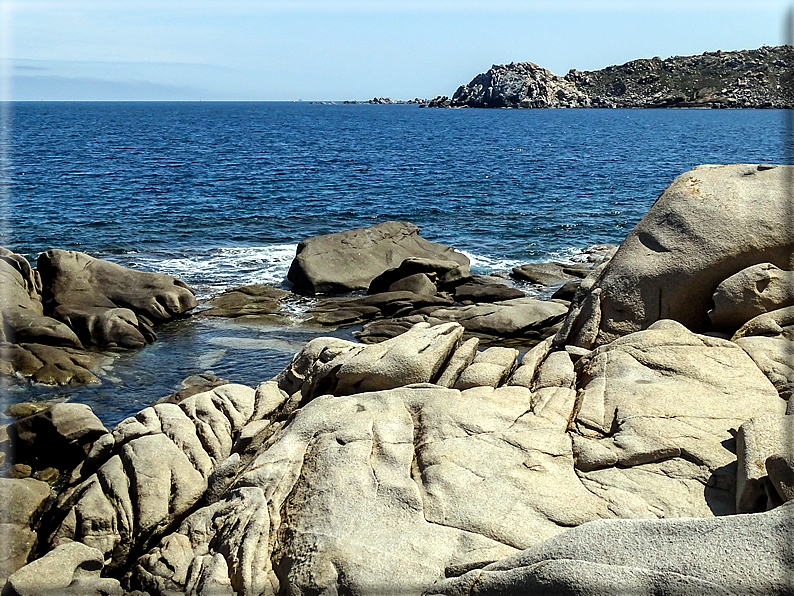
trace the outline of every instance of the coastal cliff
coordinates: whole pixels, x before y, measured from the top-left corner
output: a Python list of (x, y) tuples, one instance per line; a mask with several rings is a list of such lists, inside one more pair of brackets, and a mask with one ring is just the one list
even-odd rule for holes
[(530, 62), (495, 65), (485, 73), (479, 74), (467, 85), (460, 86), (451, 98), (440, 96), (430, 102), (431, 107), (586, 108), (590, 107), (615, 108), (705, 107), (714, 108), (791, 108), (794, 103), (792, 80), (794, 61), (794, 48), (790, 46), (764, 47), (757, 49), (725, 52), (717, 51), (694, 56), (640, 59), (594, 71), (571, 70), (563, 77)]

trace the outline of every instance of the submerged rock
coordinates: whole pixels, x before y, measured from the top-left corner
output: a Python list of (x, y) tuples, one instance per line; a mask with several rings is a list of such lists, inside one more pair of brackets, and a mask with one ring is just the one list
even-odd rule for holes
[(254, 284), (235, 288), (228, 290), (209, 300), (209, 308), (200, 313), (204, 316), (225, 317), (232, 318), (254, 316), (271, 315), (279, 312), (282, 300), (291, 294), (287, 291), (264, 284)]

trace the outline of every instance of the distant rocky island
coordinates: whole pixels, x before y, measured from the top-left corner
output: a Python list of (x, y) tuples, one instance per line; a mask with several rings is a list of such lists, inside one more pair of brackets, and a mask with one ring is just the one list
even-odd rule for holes
[(594, 71), (571, 70), (563, 77), (531, 62), (523, 62), (492, 66), (486, 73), (479, 74), (467, 85), (460, 86), (452, 97), (439, 96), (429, 102), (430, 107), (523, 108), (663, 108), (667, 107), (740, 108), (791, 108), (794, 104), (794, 90), (792, 86), (794, 47), (785, 45), (750, 50), (707, 52), (701, 55), (640, 59)]

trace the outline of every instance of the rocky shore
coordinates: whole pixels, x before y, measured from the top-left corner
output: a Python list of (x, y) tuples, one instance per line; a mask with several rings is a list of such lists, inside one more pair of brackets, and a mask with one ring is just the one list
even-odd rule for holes
[(495, 65), (485, 73), (477, 75), (468, 85), (461, 85), (451, 97), (440, 96), (429, 102), (431, 107), (525, 108), (651, 108), (678, 107), (739, 108), (791, 108), (794, 104), (794, 50), (791, 46), (765, 47), (757, 49), (725, 52), (719, 51), (693, 56), (677, 56), (666, 58), (640, 59), (594, 71), (571, 70), (563, 78), (531, 62), (512, 63), (508, 65)]
[[(324, 296), (311, 313), (315, 325), (367, 320), (382, 325), (375, 344), (320, 337), (307, 343), (280, 373), (255, 388), (203, 379), (198, 388), (160, 401), (107, 430), (86, 406), (71, 403), (18, 405), (2, 447), (10, 477), (1, 478), (4, 594), (226, 594), (633, 594), (793, 594), (794, 474), (792, 396), (794, 226), (788, 193), (794, 166), (740, 165), (698, 167), (676, 178), (619, 248), (596, 247), (589, 263), (516, 267), (513, 276), (559, 288), (556, 300), (512, 295), (518, 288), (472, 275), (464, 254), (422, 239), (413, 225), (397, 222), (305, 240), (289, 274), (298, 293), (354, 292), (358, 295)], [(139, 279), (142, 292), (158, 298), (121, 302), (111, 270), (78, 254), (49, 251), (33, 272), (19, 256), (4, 252), (2, 273), (18, 287), (3, 302), (5, 341), (53, 340), (136, 348), (153, 322), (182, 314), (195, 305), (191, 292), (163, 276)], [(290, 294), (251, 287), (224, 294), (202, 316), (277, 316)], [(83, 282), (58, 284), (63, 269)], [(518, 339), (527, 342), (528, 352), (500, 342)]]

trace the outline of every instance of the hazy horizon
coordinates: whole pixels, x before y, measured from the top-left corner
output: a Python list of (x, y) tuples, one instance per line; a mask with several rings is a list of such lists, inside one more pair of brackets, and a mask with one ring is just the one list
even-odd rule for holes
[(0, 99), (24, 101), (340, 101), (388, 97), (404, 100), (448, 95), (494, 64), (531, 61), (562, 76), (571, 69), (594, 70), (636, 59), (701, 54), (707, 51), (728, 51), (780, 45), (783, 41), (783, 20), (790, 3), (779, 0), (738, 1), (561, 1), (335, 0), (230, 0), (224, 3), (206, 0), (142, 0), (132, 3), (115, 0), (0, 0)]

